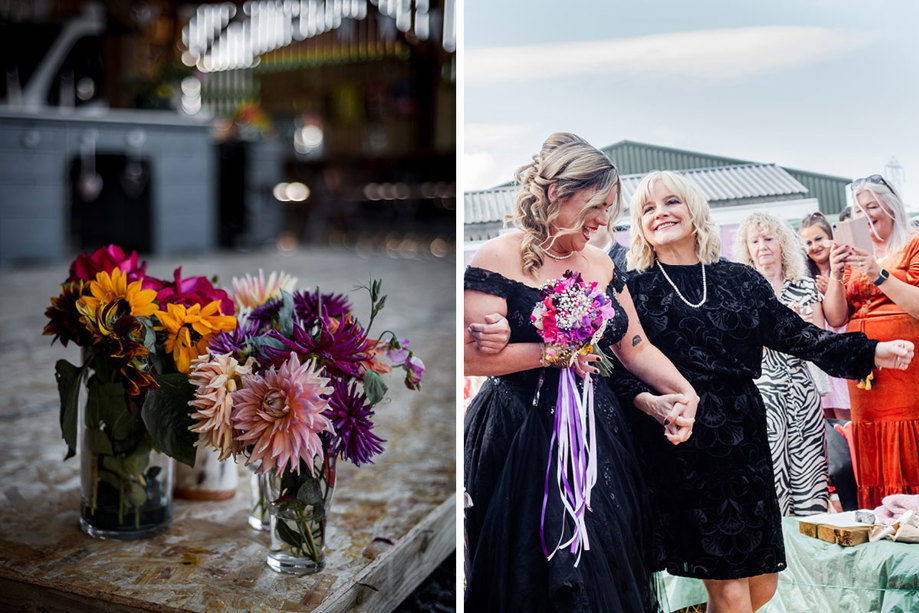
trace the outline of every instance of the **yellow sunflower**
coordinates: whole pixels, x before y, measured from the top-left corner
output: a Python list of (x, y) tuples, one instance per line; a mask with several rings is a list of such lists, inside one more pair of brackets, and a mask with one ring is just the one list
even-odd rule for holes
[(184, 373), (189, 372), (191, 361), (195, 358), (206, 353), (209, 340), (220, 331), (231, 331), (236, 328), (237, 322), (235, 317), (222, 315), (219, 300), (215, 300), (203, 308), (197, 304), (187, 308), (179, 304), (167, 304), (167, 311), (157, 311), (156, 315), (162, 325), (158, 329), (167, 331), (165, 347), (167, 352), (172, 354), (178, 371)]
[(157, 306), (154, 302), (157, 295), (156, 290), (142, 290), (142, 281), (138, 280), (128, 284), (126, 276), (117, 267), (112, 270), (111, 274), (102, 271), (97, 274), (95, 280), (89, 283), (90, 295), (83, 296), (78, 303), (78, 308), (81, 313), (96, 313), (101, 306), (117, 303), (117, 315), (128, 314), (135, 317), (149, 316), (157, 312)]

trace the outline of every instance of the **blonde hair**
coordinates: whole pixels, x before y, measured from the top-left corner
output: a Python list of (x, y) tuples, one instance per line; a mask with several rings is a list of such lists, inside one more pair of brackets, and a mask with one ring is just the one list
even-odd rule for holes
[[(546, 252), (560, 236), (580, 234), (580, 228), (592, 207), (602, 203), (613, 187), (621, 187), (618, 170), (607, 156), (578, 136), (568, 133), (555, 133), (548, 137), (538, 154), (533, 156), (533, 162), (517, 169), (515, 177), (521, 188), (515, 198), (515, 212), (511, 219), (516, 227), (523, 231), (521, 254), (525, 273), (532, 276), (543, 265)], [(575, 227), (562, 230), (552, 237), (550, 228), (559, 216), (560, 202), (585, 189), (595, 189), (596, 193), (591, 197), (579, 214)], [(620, 189), (617, 189), (615, 205), (611, 207), (608, 214), (611, 221), (617, 218), (621, 209)], [(554, 201), (549, 199), (549, 187), (556, 185)]]
[(787, 280), (798, 281), (808, 276), (805, 265), (803, 246), (799, 237), (789, 225), (781, 220), (767, 213), (757, 212), (745, 218), (741, 223), (738, 228), (734, 244), (734, 260), (752, 267), (758, 269), (749, 251), (747, 242), (749, 233), (753, 229), (757, 229), (765, 235), (772, 237), (776, 240), (781, 250), (781, 268), (783, 279)]
[(632, 197), (630, 206), (632, 232), (633, 236), (630, 248), (626, 256), (629, 269), (641, 271), (651, 268), (656, 258), (656, 252), (645, 236), (641, 221), (643, 204), (652, 199), (652, 192), (655, 184), (659, 181), (663, 182), (672, 192), (686, 204), (690, 212), (690, 219), (693, 227), (692, 234), (695, 239), (695, 250), (697, 258), (704, 264), (710, 264), (720, 259), (721, 239), (716, 225), (711, 218), (709, 205), (697, 187), (681, 175), (668, 171), (652, 171), (645, 176), (639, 184)]
[(891, 234), (888, 238), (888, 253), (894, 253), (903, 249), (909, 241), (910, 237), (909, 224), (902, 199), (886, 181), (879, 183), (871, 182), (866, 179), (859, 179), (852, 184), (852, 190), (853, 210), (858, 209), (865, 213), (857, 198), (859, 194), (870, 191), (885, 208), (885, 212), (893, 221)]

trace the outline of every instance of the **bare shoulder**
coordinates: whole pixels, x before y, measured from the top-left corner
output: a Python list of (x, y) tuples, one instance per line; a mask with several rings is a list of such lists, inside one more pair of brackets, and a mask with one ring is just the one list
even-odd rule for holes
[(606, 251), (589, 244), (584, 247), (583, 253), (593, 274), (591, 276), (599, 280), (605, 286), (611, 281), (613, 274), (614, 264)]
[(477, 251), (470, 264), (472, 266), (504, 274), (515, 271), (519, 266), (522, 232), (514, 231), (489, 240)]

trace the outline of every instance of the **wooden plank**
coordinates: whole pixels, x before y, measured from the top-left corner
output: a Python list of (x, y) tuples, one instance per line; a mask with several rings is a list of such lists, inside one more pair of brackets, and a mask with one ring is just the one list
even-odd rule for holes
[(337, 613), (349, 611), (361, 613), (384, 613), (393, 609), (427, 576), (427, 569), (437, 567), (455, 548), (455, 502), (449, 498), (411, 530), (400, 543), (379, 557), (340, 589), (326, 598), (322, 605), (315, 609), (315, 613)]

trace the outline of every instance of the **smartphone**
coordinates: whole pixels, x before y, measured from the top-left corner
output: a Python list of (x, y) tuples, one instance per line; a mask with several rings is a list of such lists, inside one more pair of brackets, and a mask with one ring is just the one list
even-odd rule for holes
[(832, 224), (833, 236), (833, 240), (840, 245), (846, 245), (857, 248), (871, 254), (873, 253), (873, 244), (871, 240), (869, 225), (867, 217), (857, 217), (838, 222)]

